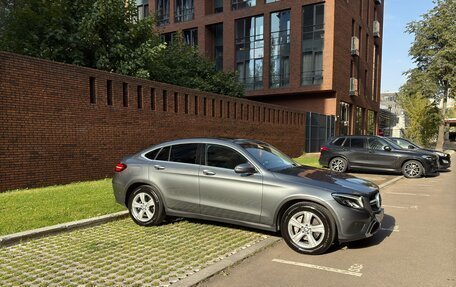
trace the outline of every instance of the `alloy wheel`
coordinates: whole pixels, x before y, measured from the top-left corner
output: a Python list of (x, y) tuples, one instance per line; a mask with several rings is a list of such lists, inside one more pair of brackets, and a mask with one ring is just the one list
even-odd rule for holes
[(418, 164), (414, 162), (409, 162), (411, 163), (407, 163), (405, 167), (405, 172), (407, 176), (412, 177), (416, 177), (420, 175), (421, 173), (421, 168)]
[(339, 158), (337, 158), (332, 160), (330, 165), (330, 169), (337, 172), (343, 172), (345, 170), (346, 164), (344, 160)]
[(155, 204), (154, 200), (148, 193), (144, 192), (140, 192), (133, 198), (131, 212), (135, 219), (142, 222), (146, 222), (152, 219), (154, 215), (155, 211)]
[(302, 248), (311, 249), (317, 247), (323, 241), (325, 233), (325, 227), (321, 218), (316, 214), (312, 212), (308, 211), (302, 211), (293, 215), (290, 219), (288, 223), (288, 232), (290, 237), (293, 242)]

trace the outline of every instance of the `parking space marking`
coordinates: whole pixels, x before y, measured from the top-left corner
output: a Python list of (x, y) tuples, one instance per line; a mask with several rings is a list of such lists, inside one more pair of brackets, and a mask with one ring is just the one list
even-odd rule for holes
[(399, 231), (399, 226), (397, 225), (395, 225), (393, 226), (381, 228), (381, 230), (386, 231), (399, 232), (400, 230)]
[(359, 272), (362, 268), (362, 265), (358, 264), (353, 265), (350, 267), (353, 271), (354, 268), (357, 272), (348, 270), (344, 270), (330, 267), (322, 266), (320, 266), (312, 264), (297, 262), (278, 259), (274, 259), (271, 261), (279, 263), (292, 265), (309, 268), (332, 272), (341, 274), (354, 276), (358, 277), (362, 277), (362, 273)]
[(417, 205), (413, 206), (402, 206), (386, 205), (382, 205), (383, 207), (390, 208), (405, 209), (413, 209), (418, 210), (418, 206)]
[(429, 197), (432, 195), (426, 194), (422, 194), (412, 193), (408, 193), (392, 192), (386, 192), (386, 194), (401, 195), (412, 196), (416, 196)]

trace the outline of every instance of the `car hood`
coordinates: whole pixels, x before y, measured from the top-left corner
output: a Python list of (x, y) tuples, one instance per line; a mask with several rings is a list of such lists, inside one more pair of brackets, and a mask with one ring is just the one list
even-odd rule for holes
[(295, 167), (289, 168), (274, 172), (275, 176), (283, 180), (294, 183), (310, 185), (321, 189), (325, 189), (334, 192), (356, 194), (362, 195), (363, 194), (369, 194), (379, 189), (375, 183), (343, 173), (336, 173), (328, 170), (306, 166), (299, 166)]

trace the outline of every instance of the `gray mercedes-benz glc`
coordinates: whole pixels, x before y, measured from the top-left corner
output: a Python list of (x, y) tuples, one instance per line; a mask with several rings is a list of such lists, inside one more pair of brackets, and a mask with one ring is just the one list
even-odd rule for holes
[(113, 181), (114, 192), (117, 202), (128, 207), (132, 220), (141, 226), (159, 225), (166, 215), (211, 220), (241, 225), (271, 231), (280, 231), (287, 244), (296, 251), (307, 254), (320, 254), (326, 251), (336, 240), (340, 242), (357, 240), (369, 237), (378, 231), (384, 214), (378, 186), (366, 180), (321, 169), (300, 165), (269, 144), (257, 140), (199, 138), (171, 141), (153, 146), (126, 158), (116, 165)]

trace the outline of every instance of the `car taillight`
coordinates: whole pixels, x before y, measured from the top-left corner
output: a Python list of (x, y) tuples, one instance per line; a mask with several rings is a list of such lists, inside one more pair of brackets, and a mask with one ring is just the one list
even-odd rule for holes
[(127, 167), (127, 165), (122, 163), (117, 163), (115, 167), (115, 172), (120, 172), (126, 169)]
[(323, 151), (327, 151), (330, 149), (328, 147), (324, 146), (322, 146), (320, 150), (321, 152)]

